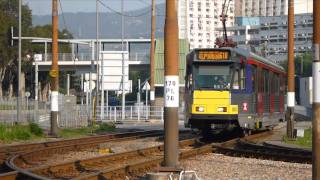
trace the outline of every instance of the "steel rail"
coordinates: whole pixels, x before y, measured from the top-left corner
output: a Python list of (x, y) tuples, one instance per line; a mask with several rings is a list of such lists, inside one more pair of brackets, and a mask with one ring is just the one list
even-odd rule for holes
[[(103, 135), (88, 137), (73, 139), (55, 141), (39, 143), (23, 144), (11, 146), (3, 146), (0, 153), (1, 159), (3, 164), (1, 165), (3, 166), (5, 165), (14, 169), (16, 171), (5, 172), (0, 175), (0, 179), (15, 179), (20, 176), (23, 169), (19, 169), (19, 167), (14, 166), (12, 160), (10, 164), (10, 159), (17, 158), (17, 154), (29, 154), (35, 153), (40, 159), (39, 152), (44, 151), (49, 155), (50, 150), (52, 151), (60, 149), (60, 153), (62, 148), (68, 148), (70, 152), (73, 149), (84, 149), (89, 148), (100, 143), (113, 141), (121, 139), (122, 140), (128, 140), (137, 138), (142, 137), (155, 136), (163, 134), (163, 132), (159, 130), (154, 130), (152, 131), (140, 131), (134, 132), (113, 134)], [(181, 133), (185, 133), (189, 131), (181, 131)]]

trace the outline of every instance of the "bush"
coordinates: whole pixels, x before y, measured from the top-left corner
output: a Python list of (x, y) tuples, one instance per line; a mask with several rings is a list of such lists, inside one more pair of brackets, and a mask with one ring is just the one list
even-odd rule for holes
[(30, 132), (37, 136), (42, 136), (43, 135), (43, 131), (39, 126), (39, 125), (35, 123), (31, 123), (29, 124)]
[(27, 140), (31, 138), (32, 136), (32, 134), (27, 126), (19, 125), (12, 125), (0, 124), (0, 140), (7, 142), (10, 142), (14, 140)]
[(114, 131), (115, 129), (115, 124), (111, 123), (103, 123), (101, 124), (100, 124), (96, 130), (96, 132), (103, 132)]

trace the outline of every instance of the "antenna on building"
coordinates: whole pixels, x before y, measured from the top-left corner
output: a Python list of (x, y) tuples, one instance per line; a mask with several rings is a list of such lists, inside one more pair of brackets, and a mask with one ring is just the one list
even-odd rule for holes
[[(224, 0), (223, 6), (222, 8), (222, 12), (220, 16), (220, 19), (222, 23), (223, 27), (223, 40), (217, 38), (215, 44), (219, 47), (235, 47), (236, 45), (236, 43), (231, 40), (233, 39), (228, 39), (227, 31), (226, 26), (226, 22), (228, 17), (227, 13), (229, 8), (230, 2), (230, 0), (228, 0), (228, 5), (227, 2), (227, 0)], [(227, 5), (226, 7), (226, 3)]]

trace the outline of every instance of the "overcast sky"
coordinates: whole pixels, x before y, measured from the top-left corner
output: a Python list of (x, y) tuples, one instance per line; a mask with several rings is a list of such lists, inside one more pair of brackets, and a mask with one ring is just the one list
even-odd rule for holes
[[(60, 0), (62, 5), (63, 11), (66, 12), (95, 12), (96, 10), (96, 0)], [(23, 0), (24, 4), (28, 4), (29, 6), (32, 10), (33, 15), (44, 15), (51, 14), (51, 6), (52, 0)], [(124, 8), (126, 10), (133, 10), (143, 8), (147, 6), (150, 6), (151, 2), (151, 0), (124, 0), (125, 3)], [(99, 0), (101, 1), (106, 5), (110, 7), (115, 10), (120, 11), (121, 4), (121, 0)], [(109, 10), (101, 6), (101, 11), (105, 12)], [(157, 3), (163, 3), (166, 1), (164, 0), (156, 0)]]

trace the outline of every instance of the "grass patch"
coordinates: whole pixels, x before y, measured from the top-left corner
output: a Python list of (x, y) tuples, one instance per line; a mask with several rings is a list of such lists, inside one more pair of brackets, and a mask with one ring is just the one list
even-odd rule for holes
[(304, 132), (304, 137), (299, 137), (294, 140), (291, 140), (287, 138), (287, 136), (284, 137), (284, 141), (289, 144), (292, 144), (304, 147), (311, 148), (312, 146), (312, 129), (306, 129)]
[(11, 143), (9, 142), (23, 140), (23, 141), (28, 140), (35, 139), (43, 136), (43, 134), (42, 130), (39, 126), (35, 124), (26, 125), (22, 125), (16, 124), (18, 125), (12, 125), (0, 124), (0, 141), (2, 141), (6, 143)]
[(73, 138), (80, 137), (88, 135), (97, 134), (95, 133), (111, 132), (115, 131), (115, 125), (110, 123), (101, 123), (103, 124), (96, 125), (92, 127), (86, 127), (74, 129), (72, 128), (61, 129), (59, 132), (59, 136), (65, 138)]

